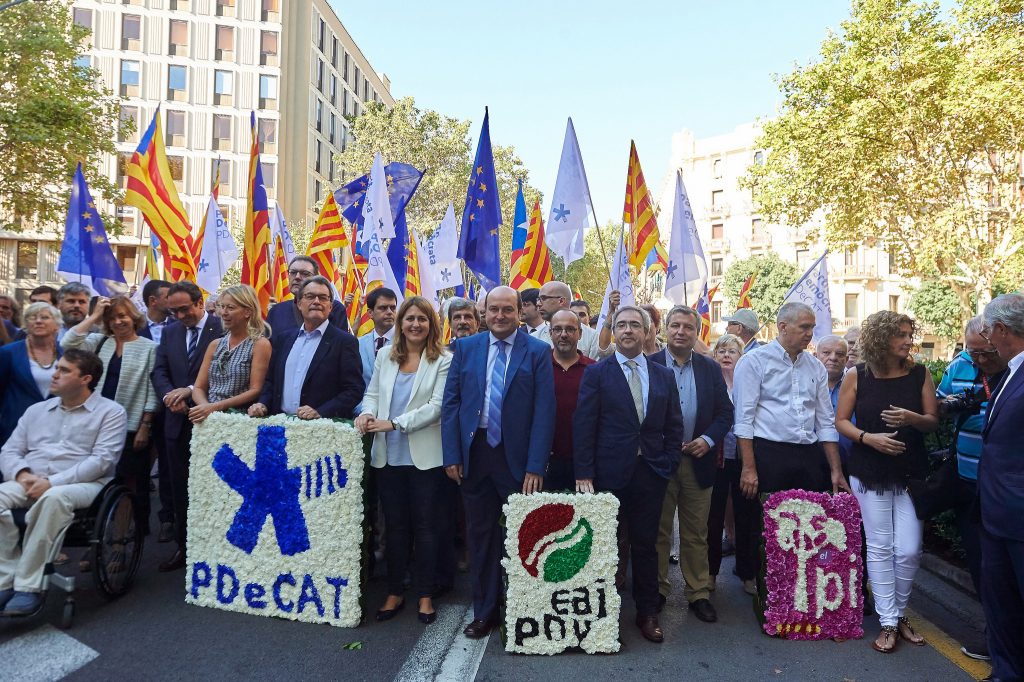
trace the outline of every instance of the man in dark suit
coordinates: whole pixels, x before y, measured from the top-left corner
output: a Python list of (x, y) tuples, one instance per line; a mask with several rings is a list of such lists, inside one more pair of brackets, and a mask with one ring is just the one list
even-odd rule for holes
[(201, 290), (192, 282), (184, 281), (171, 285), (168, 294), (168, 310), (177, 320), (163, 329), (152, 376), (154, 387), (165, 408), (164, 433), (173, 499), (177, 550), (171, 558), (159, 566), (160, 571), (172, 571), (185, 567), (186, 520), (188, 496), (187, 486), (192, 426), (187, 417), (191, 401), (192, 390), (200, 369), (205, 350), (212, 341), (224, 334), (220, 319), (206, 312)]
[[(266, 321), (271, 328), (272, 339), (282, 335), (289, 335), (290, 331), (297, 330), (304, 322), (298, 306), (299, 300), (299, 292), (304, 282), (320, 274), (315, 260), (308, 256), (300, 255), (293, 258), (288, 268), (289, 289), (293, 296), (292, 300), (282, 301), (271, 307), (267, 314)], [(331, 325), (341, 330), (348, 331), (348, 323), (344, 305), (332, 296), (331, 309), (328, 317)]]
[(685, 582), (684, 596), (697, 617), (704, 622), (716, 622), (717, 614), (709, 598), (713, 586), (709, 572), (707, 528), (713, 488), (716, 477), (716, 451), (733, 424), (733, 408), (721, 370), (716, 361), (692, 351), (701, 325), (698, 313), (686, 306), (678, 305), (670, 310), (666, 318), (667, 347), (647, 357), (649, 361), (672, 369), (679, 395), (684, 431), (681, 461), (675, 475), (669, 480), (663, 505), (658, 536), (660, 602), (664, 604), (671, 590), (668, 571), (674, 521), (677, 515), (679, 523), (679, 562)]
[(1021, 441), (1021, 424), (1024, 420), (1024, 318), (1024, 296), (1016, 293), (1000, 296), (986, 306), (984, 313), (985, 329), (982, 334), (1009, 365), (1001, 382), (993, 391), (988, 409), (978, 476), (978, 486), (982, 526), (981, 541), (982, 555), (981, 578), (982, 598), (987, 624), (987, 639), (993, 668), (991, 680), (1024, 680), (1024, 526), (1019, 522), (1024, 514), (1024, 446)]
[(249, 408), (248, 415), (255, 417), (284, 413), (294, 415), (302, 419), (333, 418), (352, 418), (356, 406), (362, 399), (365, 387), (362, 377), (357, 341), (352, 335), (333, 326), (328, 318), (332, 297), (329, 280), (320, 276), (314, 276), (303, 283), (298, 294), (298, 305), (304, 324), (297, 332), (275, 335), (270, 367), (258, 402)]
[(672, 372), (664, 366), (648, 362), (642, 353), (643, 342), (652, 325), (648, 313), (634, 306), (617, 307), (612, 323), (616, 345), (615, 355), (585, 369), (574, 419), (574, 465), (577, 492), (611, 491), (620, 501), (620, 522), (628, 531), (632, 562), (633, 592), (637, 613), (636, 623), (644, 637), (659, 644), (664, 638), (658, 619), (659, 608), (657, 534), (667, 484), (679, 465), (683, 444), (683, 426), (678, 393)]
[(463, 630), (468, 638), (485, 637), (497, 621), (504, 533), (499, 523), (504, 502), (513, 491), (528, 494), (541, 490), (554, 433), (555, 398), (549, 346), (518, 329), (522, 303), (516, 290), (500, 285), (487, 294), (485, 315), (489, 332), (461, 339), (456, 345), (446, 385), (442, 411), (442, 437), (446, 475), (460, 484), (465, 507), (473, 594), (474, 620)]

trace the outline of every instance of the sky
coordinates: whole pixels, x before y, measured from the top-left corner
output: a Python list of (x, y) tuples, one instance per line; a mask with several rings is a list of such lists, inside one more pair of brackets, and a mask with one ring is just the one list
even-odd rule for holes
[(674, 2), (545, 0), (466, 2), (461, 0), (407, 1), (399, 3), (352, 3), (330, 0), (341, 19), (374, 68), (390, 77), (393, 97), (414, 96), (417, 106), (472, 122), (470, 133), (474, 150), (486, 105), (489, 109), (493, 144), (513, 145), (529, 171), (529, 181), (549, 198), (554, 188), (567, 117), (573, 118), (599, 222), (621, 221), (630, 139), (635, 141), (649, 189), (657, 196), (668, 168), (672, 134), (687, 127), (699, 138), (731, 132), (737, 125), (772, 115), (781, 99), (773, 77), (814, 59), (829, 28), (838, 31), (840, 22), (849, 16), (849, 0), (678, 0)]

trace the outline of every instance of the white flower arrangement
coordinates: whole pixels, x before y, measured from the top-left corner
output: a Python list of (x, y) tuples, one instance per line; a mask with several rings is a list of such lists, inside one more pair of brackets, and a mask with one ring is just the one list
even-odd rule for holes
[(186, 580), (186, 601), (193, 604), (259, 615), (354, 627), (361, 619), (360, 592), (361, 544), (363, 536), (363, 451), (361, 437), (352, 426), (324, 419), (305, 421), (282, 415), (256, 420), (240, 414), (215, 413), (194, 428), (191, 449)]
[(615, 586), (615, 576), (618, 562), (617, 529), (618, 499), (607, 493), (594, 494), (539, 493), (528, 496), (519, 494), (511, 495), (503, 509), (506, 520), (506, 558), (502, 561), (508, 581), (505, 608), (505, 647), (508, 652), (551, 655), (577, 647), (588, 653), (610, 653), (619, 651), (619, 619), (621, 600)]

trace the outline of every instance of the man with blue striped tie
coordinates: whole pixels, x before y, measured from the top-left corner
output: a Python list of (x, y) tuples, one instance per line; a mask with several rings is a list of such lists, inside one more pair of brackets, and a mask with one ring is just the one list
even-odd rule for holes
[(554, 434), (555, 408), (554, 385), (549, 346), (518, 328), (522, 303), (517, 291), (501, 285), (486, 294), (485, 313), (488, 331), (458, 340), (448, 376), (442, 411), (442, 437), (446, 474), (460, 484), (465, 507), (473, 594), (474, 619), (463, 631), (470, 638), (484, 637), (497, 624), (504, 532), (499, 523), (502, 507), (510, 493), (530, 494), (541, 489)]

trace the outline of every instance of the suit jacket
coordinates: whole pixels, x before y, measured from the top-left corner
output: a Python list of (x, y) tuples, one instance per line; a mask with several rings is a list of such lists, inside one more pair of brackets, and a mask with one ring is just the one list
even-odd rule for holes
[[(35, 381), (32, 377), (26, 340), (21, 340), (0, 347), (0, 445), (6, 442), (16, 427), (19, 419), (32, 404), (45, 400), (47, 396), (41, 394)], [(58, 343), (57, 348), (58, 358), (63, 353)]]
[[(271, 328), (271, 340), (279, 335), (285, 335), (289, 332), (297, 330), (303, 324), (295, 299), (280, 302), (271, 307), (266, 317), (266, 322)], [(348, 324), (344, 305), (336, 299), (332, 303), (332, 309), (328, 317), (331, 326), (343, 331), (348, 331)]]
[[(371, 379), (375, 364), (374, 333), (372, 331), (363, 335), (358, 338), (358, 347), (361, 363), (362, 373), (365, 385), (369, 386)], [(385, 347), (391, 344), (391, 340), (389, 339), (385, 342)]]
[[(425, 354), (421, 355), (419, 367), (414, 378), (408, 403), (404, 411), (398, 414), (391, 414), (390, 410), (394, 385), (399, 373), (399, 364), (391, 358), (391, 352), (382, 350), (377, 356), (372, 378), (362, 402), (362, 414), (372, 414), (376, 419), (393, 420), (408, 436), (409, 448), (414, 465), (419, 469), (428, 469), (442, 466), (440, 419), (445, 387), (452, 356), (445, 351), (435, 362), (428, 362)], [(378, 433), (374, 435), (371, 453), (371, 466), (378, 468), (384, 467), (387, 461), (386, 433)]]
[[(726, 435), (733, 425), (734, 409), (719, 365), (713, 360), (703, 355), (693, 352), (691, 359), (697, 396), (697, 409), (693, 432), (693, 439), (705, 435), (713, 441), (716, 447), (722, 444)], [(714, 485), (717, 473), (716, 466), (715, 447), (702, 457), (693, 460), (694, 473), (701, 488), (708, 488)], [(666, 348), (646, 357), (649, 361), (671, 369), (669, 350)]]
[(586, 368), (584, 373), (574, 420), (574, 470), (577, 479), (593, 479), (596, 487), (605, 490), (618, 490), (628, 485), (641, 459), (663, 478), (672, 477), (682, 457), (683, 426), (678, 393), (672, 371), (659, 364), (648, 362), (649, 388), (645, 418), (641, 424), (635, 409), (626, 376), (614, 355)]
[[(527, 472), (541, 476), (545, 473), (554, 435), (556, 409), (550, 347), (521, 330), (517, 330), (507, 365), (501, 419), (504, 450), (510, 473), (521, 482)], [(490, 332), (484, 332), (458, 340), (447, 378), (442, 413), (442, 437), (445, 466), (462, 464), (464, 477), (470, 475), (470, 448), (480, 421), (485, 393)]]
[[(151, 376), (158, 400), (162, 402), (165, 395), (173, 389), (187, 387), (194, 384), (198, 375), (206, 349), (212, 341), (224, 335), (220, 318), (210, 314), (200, 333), (196, 351), (191, 361), (188, 360), (186, 348), (187, 329), (179, 320), (165, 326), (157, 352), (156, 361)], [(171, 440), (178, 437), (187, 420), (187, 415), (165, 410), (165, 436)]]
[[(300, 394), (300, 405), (307, 405), (313, 408), (324, 418), (352, 418), (356, 407), (362, 397), (365, 386), (360, 371), (356, 338), (328, 323), (308, 368)], [(259, 399), (267, 408), (269, 414), (281, 414), (284, 388), (287, 379), (285, 375), (287, 359), (298, 336), (297, 330), (286, 333), (274, 334), (272, 341), (272, 353), (270, 365)]]
[(990, 410), (983, 434), (983, 446), (978, 475), (979, 494), (981, 502), (981, 518), (986, 530), (996, 536), (1024, 542), (1024, 526), (1019, 522), (1024, 513), (1024, 446), (1021, 442), (1021, 425), (1024, 421), (1024, 367), (1019, 367), (1008, 383), (1005, 376), (993, 393), (998, 393), (995, 404)]

